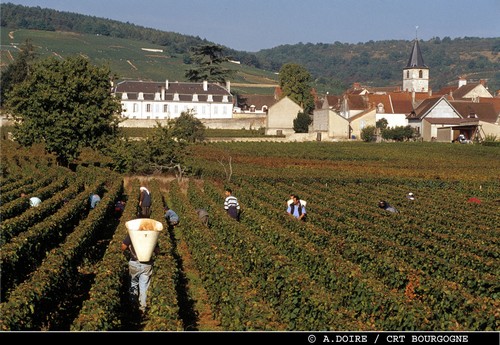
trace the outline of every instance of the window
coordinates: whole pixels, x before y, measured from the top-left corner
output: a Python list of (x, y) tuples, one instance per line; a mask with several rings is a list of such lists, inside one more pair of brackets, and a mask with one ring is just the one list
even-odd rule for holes
[(408, 69), (406, 73), (406, 78), (409, 78), (410, 77)]
[(136, 113), (138, 112), (138, 105), (139, 104), (135, 103), (133, 105), (133, 112)]
[(151, 104), (146, 104), (146, 112), (151, 112)]
[(165, 104), (163, 106), (163, 112), (166, 113), (168, 112), (168, 106), (169, 105)]
[(423, 71), (421, 70), (419, 70), (419, 78), (423, 78)]

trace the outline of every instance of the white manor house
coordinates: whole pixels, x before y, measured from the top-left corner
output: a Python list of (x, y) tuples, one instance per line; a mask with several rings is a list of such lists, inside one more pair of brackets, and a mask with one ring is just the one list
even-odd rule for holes
[(112, 91), (114, 95), (120, 99), (122, 107), (122, 117), (127, 119), (150, 120), (159, 120), (172, 119), (180, 116), (181, 112), (193, 111), (196, 117), (202, 119), (227, 119), (232, 118), (233, 106), (233, 97), (230, 91), (230, 83), (226, 82), (226, 87), (205, 81), (201, 83), (197, 82), (170, 82), (167, 80), (163, 82), (141, 81), (123, 81), (116, 84)]

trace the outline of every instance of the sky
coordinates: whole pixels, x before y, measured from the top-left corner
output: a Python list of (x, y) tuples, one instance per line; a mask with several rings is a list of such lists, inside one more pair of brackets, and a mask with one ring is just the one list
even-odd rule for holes
[(287, 44), (308, 43), (365, 43), (369, 41), (422, 39), (426, 41), (434, 37), (444, 38), (477, 37), (485, 38), (500, 37), (500, 0), (232, 0), (85, 0), (81, 1), (69, 0), (0, 0), (6, 2), (27, 6), (35, 6), (111, 19), (130, 23), (149, 28), (195, 36), (240, 51), (254, 52)]

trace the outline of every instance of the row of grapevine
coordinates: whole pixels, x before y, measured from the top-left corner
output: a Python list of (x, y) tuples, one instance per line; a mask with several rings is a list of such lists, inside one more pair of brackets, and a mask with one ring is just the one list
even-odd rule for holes
[[(25, 280), (16, 286), (8, 295), (8, 300), (0, 304), (0, 314), (2, 315), (1, 326), (2, 330), (28, 330), (39, 329), (54, 316), (50, 314), (59, 312), (58, 308), (63, 303), (62, 298), (68, 291), (67, 289), (76, 284), (79, 276), (78, 268), (88, 251), (89, 246), (99, 237), (103, 224), (107, 221), (107, 216), (112, 209), (121, 189), (121, 182), (116, 181), (109, 186), (108, 192), (98, 206), (86, 218), (81, 220), (78, 224), (59, 245), (49, 251), (39, 267)], [(56, 220), (56, 224), (63, 224), (64, 220)], [(81, 203), (79, 199), (75, 199), (74, 203)], [(9, 274), (14, 276), (16, 272)]]
[[(432, 330), (487, 331), (500, 329), (500, 270), (498, 194), (500, 180), (487, 175), (498, 163), (481, 160), (489, 151), (480, 152), (477, 164), (486, 176), (462, 181), (441, 178), (452, 168), (439, 166), (434, 172), (429, 167), (448, 157), (434, 153), (435, 147), (428, 146), (430, 157), (414, 172), (404, 153), (394, 151), (390, 146), (369, 146), (370, 154), (382, 154), (379, 158), (364, 156), (357, 151), (357, 146), (338, 145), (333, 152), (330, 145), (234, 144), (199, 145), (194, 152), (191, 170), (204, 179), (166, 182), (160, 177), (133, 179), (126, 185), (120, 176), (100, 168), (79, 166), (74, 172), (63, 171), (38, 157), (31, 162), (20, 155), (8, 156), (9, 168), (3, 168), (0, 189), (14, 195), (26, 188), (47, 196), (39, 208), (13, 210), (17, 200), (6, 200), (1, 206), (10, 217), (2, 218), (0, 263), (2, 271), (1, 330), (139, 331), (180, 331), (189, 327), (185, 315), (198, 313), (184, 300), (190, 293), (174, 233), (174, 229), (166, 227), (159, 237), (160, 253), (156, 255), (152, 281), (148, 295), (148, 311), (142, 320), (127, 295), (130, 282), (127, 261), (119, 246), (126, 234), (125, 222), (136, 217), (138, 188), (145, 181), (153, 196), (151, 218), (163, 221), (163, 207), (167, 204), (181, 216), (181, 225), (175, 231), (185, 245), (194, 264), (213, 317), (223, 330), (239, 331), (328, 330), (342, 331), (409, 330), (427, 331)], [(298, 222), (286, 213), (286, 202), (291, 192), (307, 200), (308, 222)], [(239, 223), (227, 216), (223, 208), (225, 186), (231, 186), (243, 209)], [(120, 219), (112, 218), (114, 201), (126, 198), (127, 205)], [(90, 191), (104, 195), (101, 202), (93, 211), (86, 208)], [(386, 199), (400, 211), (396, 215), (377, 208), (378, 199)], [(210, 214), (210, 227), (204, 227), (194, 211), (204, 207)], [(388, 167), (384, 156), (389, 151), (396, 162)], [(481, 204), (466, 202), (472, 196), (481, 198)], [(412, 202), (405, 198), (410, 190), (417, 196)], [(316, 150), (314, 160), (304, 147)], [(475, 150), (456, 146), (450, 150)], [(362, 174), (356, 172), (366, 164)]]

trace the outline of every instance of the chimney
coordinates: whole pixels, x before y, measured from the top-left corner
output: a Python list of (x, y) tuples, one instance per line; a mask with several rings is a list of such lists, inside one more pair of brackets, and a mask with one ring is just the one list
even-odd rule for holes
[(480, 84), (486, 87), (486, 80), (484, 79), (480, 79)]
[(226, 81), (226, 88), (229, 94), (231, 92), (231, 88), (230, 81)]
[(460, 87), (465, 85), (467, 84), (467, 80), (463, 77), (459, 77), (458, 87), (460, 88)]
[(161, 100), (165, 100), (165, 87), (163, 87), (165, 86), (161, 87)]
[(165, 88), (167, 91), (169, 87), (169, 83), (168, 78), (165, 82)]
[(206, 91), (208, 90), (208, 83), (205, 79), (205, 81), (203, 81), (203, 90)]

